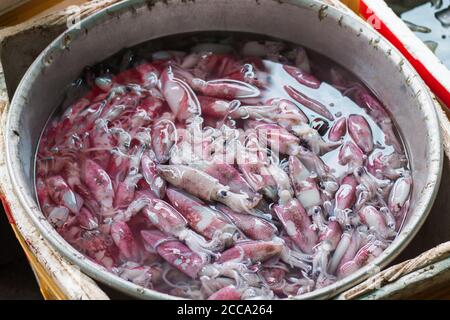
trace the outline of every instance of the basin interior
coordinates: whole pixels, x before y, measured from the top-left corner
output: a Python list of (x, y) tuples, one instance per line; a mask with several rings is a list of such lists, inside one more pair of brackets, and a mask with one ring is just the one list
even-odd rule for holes
[[(432, 112), (431, 101), (422, 83), (403, 58), (373, 31), (363, 28), (350, 17), (334, 9), (324, 7), (315, 1), (287, 1), (283, 3), (267, 0), (256, 2), (252, 0), (232, 1), (223, 0), (215, 1), (198, 0), (194, 2), (176, 1), (169, 5), (158, 1), (152, 6), (147, 6), (144, 1), (133, 1), (138, 4), (131, 11), (126, 6), (95, 16), (84, 23), (81, 30), (72, 30), (47, 49), (33, 65), (19, 87), (11, 107), (7, 138), (10, 146), (9, 155), (11, 160), (11, 170), (17, 178), (18, 186), (28, 204), (36, 215), (40, 215), (34, 194), (34, 167), (35, 153), (42, 130), (55, 109), (65, 100), (68, 86), (80, 75), (85, 67), (95, 65), (109, 57), (114, 53), (148, 41), (175, 34), (211, 31), (222, 32), (242, 32), (263, 35), (302, 45), (335, 61), (356, 75), (379, 97), (392, 116), (403, 138), (410, 161), (414, 184), (411, 200), (411, 210), (404, 228), (405, 233), (412, 233), (412, 227), (420, 221), (432, 196), (428, 189), (435, 187), (429, 182), (438, 180), (429, 169), (439, 163), (441, 157), (436, 141), (440, 139), (438, 128), (433, 129), (429, 123), (437, 123)], [(427, 198), (422, 197), (426, 192)]]

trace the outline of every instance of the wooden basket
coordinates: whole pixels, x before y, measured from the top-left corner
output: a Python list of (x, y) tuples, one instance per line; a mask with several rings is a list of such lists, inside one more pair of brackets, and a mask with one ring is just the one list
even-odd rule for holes
[[(444, 147), (446, 156), (440, 190), (433, 208), (425, 224), (411, 243), (392, 266), (351, 289), (339, 295), (337, 299), (377, 299), (400, 298), (428, 298), (450, 296), (450, 291), (446, 288), (450, 282), (450, 241), (450, 206), (447, 201), (450, 196), (450, 123), (443, 107), (435, 100), (444, 140)], [(107, 299), (111, 296), (123, 297), (119, 294), (112, 292), (107, 295), (96, 283), (58, 253), (43, 239), (19, 204), (17, 197), (11, 188), (4, 157), (3, 132), (0, 131), (0, 192), (0, 196), (12, 227), (34, 271), (45, 299)], [(0, 60), (4, 68), (4, 77), (8, 86), (7, 93), (4, 87), (2, 71), (0, 66), (0, 128), (4, 127), (8, 102), (8, 93), (11, 97), (21, 78), (29, 66), (43, 49), (59, 34), (67, 27), (67, 20), (70, 13), (62, 11), (18, 26), (0, 31)], [(80, 13), (83, 17), (119, 1), (115, 0), (91, 1), (80, 7)], [(350, 10), (337, 0), (322, 0), (329, 5)], [(347, 0), (346, 3), (357, 12), (357, 1)]]

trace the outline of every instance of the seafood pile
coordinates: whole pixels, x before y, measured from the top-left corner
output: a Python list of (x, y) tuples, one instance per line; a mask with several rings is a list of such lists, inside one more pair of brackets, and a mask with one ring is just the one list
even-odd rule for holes
[(197, 299), (274, 299), (300, 295), (329, 285), (353, 273), (379, 256), (396, 236), (408, 211), (412, 180), (405, 151), (391, 118), (377, 98), (349, 72), (301, 47), (278, 40), (199, 43), (182, 50), (152, 51), (146, 59), (134, 60), (131, 67), (115, 74), (109, 70), (87, 76), (88, 92), (50, 119), (41, 137), (36, 160), (36, 191), (40, 206), (48, 220), (65, 240), (89, 259), (122, 278), (141, 286), (179, 297)]

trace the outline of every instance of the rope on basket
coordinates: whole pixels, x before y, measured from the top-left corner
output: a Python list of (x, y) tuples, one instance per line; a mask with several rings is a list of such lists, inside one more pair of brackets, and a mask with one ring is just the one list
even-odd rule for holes
[(441, 260), (450, 257), (450, 242), (445, 242), (421, 254), (417, 257), (393, 266), (371, 277), (362, 283), (345, 292), (341, 296), (342, 299), (354, 299), (366, 294), (378, 288), (383, 285), (394, 282), (403, 276)]

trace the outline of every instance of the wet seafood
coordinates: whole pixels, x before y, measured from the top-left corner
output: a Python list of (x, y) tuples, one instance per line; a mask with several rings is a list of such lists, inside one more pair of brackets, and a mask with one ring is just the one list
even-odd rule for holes
[[(299, 295), (332, 284), (376, 259), (395, 237), (408, 210), (413, 182), (406, 153), (389, 115), (379, 100), (338, 66), (329, 68), (331, 83), (324, 82), (315, 72), (323, 59), (298, 46), (277, 41), (227, 41), (214, 43), (209, 40), (189, 47), (147, 53), (145, 58), (136, 61), (129, 69), (118, 74), (103, 71), (89, 81), (88, 93), (50, 120), (42, 135), (36, 160), (36, 193), (42, 210), (48, 220), (69, 243), (90, 259), (122, 278), (144, 287), (185, 298), (198, 299), (272, 299)], [(347, 99), (344, 105), (326, 100), (337, 95)]]

